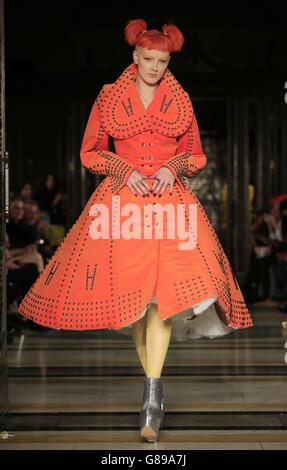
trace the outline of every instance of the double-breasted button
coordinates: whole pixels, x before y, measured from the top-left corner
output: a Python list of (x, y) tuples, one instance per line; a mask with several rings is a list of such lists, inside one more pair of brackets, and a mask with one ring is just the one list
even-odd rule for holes
[(153, 146), (153, 142), (149, 142), (149, 146)]
[(150, 156), (149, 159), (152, 160), (155, 158), (152, 156)]

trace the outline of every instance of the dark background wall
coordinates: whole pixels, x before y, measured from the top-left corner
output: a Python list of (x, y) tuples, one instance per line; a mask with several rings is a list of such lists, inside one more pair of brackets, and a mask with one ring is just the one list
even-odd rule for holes
[[(112, 82), (132, 60), (132, 49), (124, 40), (123, 29), (127, 20), (134, 17), (144, 17), (150, 27), (160, 28), (165, 22), (172, 21), (182, 29), (186, 40), (183, 50), (174, 56), (170, 68), (186, 89), (194, 96), (247, 96), (262, 95), (283, 98), (284, 83), (287, 79), (286, 42), (286, 29), (285, 18), (279, 4), (243, 2), (195, 2), (191, 3), (175, 2), (170, 7), (164, 2), (107, 2), (91, 0), (38, 2), (9, 0), (5, 2), (7, 116), (7, 139), (11, 160), (16, 163), (12, 166), (13, 183), (17, 187), (26, 178), (35, 177), (36, 171), (44, 171), (52, 167), (59, 171), (65, 184), (64, 167), (58, 160), (61, 156), (61, 137), (71, 102), (85, 97), (91, 103), (104, 83)], [(206, 115), (205, 127), (212, 126), (212, 119), (218, 120), (218, 109)]]

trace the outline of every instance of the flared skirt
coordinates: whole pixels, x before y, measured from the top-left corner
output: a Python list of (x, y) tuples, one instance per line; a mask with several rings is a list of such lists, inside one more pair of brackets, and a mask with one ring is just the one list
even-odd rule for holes
[(161, 319), (172, 318), (172, 337), (179, 341), (193, 338), (222, 336), (236, 329), (252, 327), (252, 319), (231, 266), (214, 229), (198, 198), (190, 188), (184, 192), (176, 183), (172, 195), (166, 190), (162, 197), (158, 195), (148, 197), (134, 196), (126, 185), (116, 197), (110, 191), (110, 177), (106, 177), (92, 194), (84, 209), (18, 307), (19, 313), (38, 324), (57, 329), (78, 330), (110, 329), (122, 334), (131, 334), (131, 325), (145, 315), (151, 303), (156, 301)]

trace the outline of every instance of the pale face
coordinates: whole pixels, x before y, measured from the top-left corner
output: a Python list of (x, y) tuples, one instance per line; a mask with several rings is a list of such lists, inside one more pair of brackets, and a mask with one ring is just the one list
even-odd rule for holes
[(154, 85), (161, 79), (165, 72), (168, 66), (170, 60), (170, 56), (169, 52), (164, 52), (152, 49), (147, 49), (136, 45), (136, 48), (133, 53), (133, 57), (134, 61), (138, 66), (138, 72), (141, 78), (146, 84), (150, 85)]
[(25, 219), (28, 224), (33, 224), (37, 222), (39, 218), (39, 209), (37, 205), (31, 204), (26, 204), (25, 207)]
[(23, 219), (25, 214), (25, 209), (24, 202), (20, 200), (14, 200), (11, 205), (10, 215), (12, 220), (17, 221), (19, 221)]

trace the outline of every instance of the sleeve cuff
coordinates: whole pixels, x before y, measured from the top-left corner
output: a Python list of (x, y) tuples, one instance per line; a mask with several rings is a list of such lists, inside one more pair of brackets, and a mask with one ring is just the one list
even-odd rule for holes
[(131, 166), (130, 167), (126, 172), (122, 181), (113, 192), (113, 194), (117, 195), (120, 191), (125, 185), (128, 179), (131, 174), (136, 168), (137, 167)]

